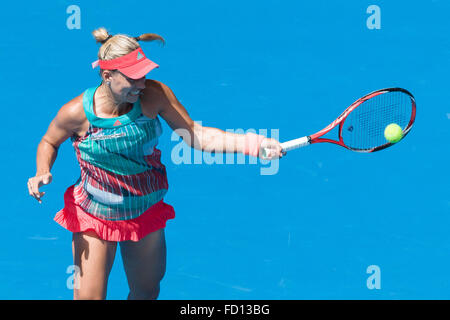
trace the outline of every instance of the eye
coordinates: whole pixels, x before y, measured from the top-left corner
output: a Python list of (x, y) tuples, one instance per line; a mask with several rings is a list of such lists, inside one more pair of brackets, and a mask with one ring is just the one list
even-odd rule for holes
[(119, 71), (118, 71), (126, 80), (132, 84), (133, 84), (137, 81), (135, 80), (130, 78), (125, 75)]
[(145, 75), (144, 77), (137, 79), (128, 79), (133, 82), (138, 82), (142, 80), (143, 79), (145, 79)]
[(135, 82), (135, 80), (128, 77), (124, 75), (124, 76), (128, 82), (133, 83)]

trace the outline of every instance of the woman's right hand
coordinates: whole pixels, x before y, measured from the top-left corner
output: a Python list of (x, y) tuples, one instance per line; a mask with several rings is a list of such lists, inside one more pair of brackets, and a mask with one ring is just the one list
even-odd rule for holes
[(50, 173), (45, 173), (47, 174), (38, 175), (34, 177), (29, 178), (28, 183), (28, 189), (30, 196), (34, 197), (39, 203), (42, 203), (41, 199), (45, 194), (45, 192), (39, 192), (39, 188), (43, 185), (46, 185), (52, 182), (52, 174)]

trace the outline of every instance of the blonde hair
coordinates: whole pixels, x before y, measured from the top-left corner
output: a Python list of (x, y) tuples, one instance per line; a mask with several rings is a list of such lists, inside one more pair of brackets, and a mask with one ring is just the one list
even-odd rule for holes
[(156, 34), (150, 33), (146, 33), (141, 35), (137, 37), (131, 37), (127, 35), (123, 34), (110, 35), (106, 29), (102, 27), (93, 31), (92, 33), (94, 37), (97, 42), (102, 44), (98, 52), (98, 60), (109, 60), (123, 56), (135, 50), (140, 47), (137, 41), (148, 41), (159, 40), (164, 46), (165, 41), (162, 37)]

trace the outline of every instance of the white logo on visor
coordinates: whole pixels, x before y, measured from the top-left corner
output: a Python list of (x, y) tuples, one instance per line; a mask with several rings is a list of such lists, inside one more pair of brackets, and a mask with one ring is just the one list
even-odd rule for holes
[(137, 56), (137, 60), (139, 60), (144, 57), (141, 52), (138, 52)]

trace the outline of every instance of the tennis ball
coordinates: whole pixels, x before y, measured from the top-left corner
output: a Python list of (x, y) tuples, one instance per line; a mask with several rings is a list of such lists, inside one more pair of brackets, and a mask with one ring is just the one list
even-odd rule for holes
[(401, 140), (403, 136), (403, 132), (401, 128), (398, 124), (394, 123), (392, 123), (385, 127), (384, 135), (387, 140), (392, 143), (395, 143)]

